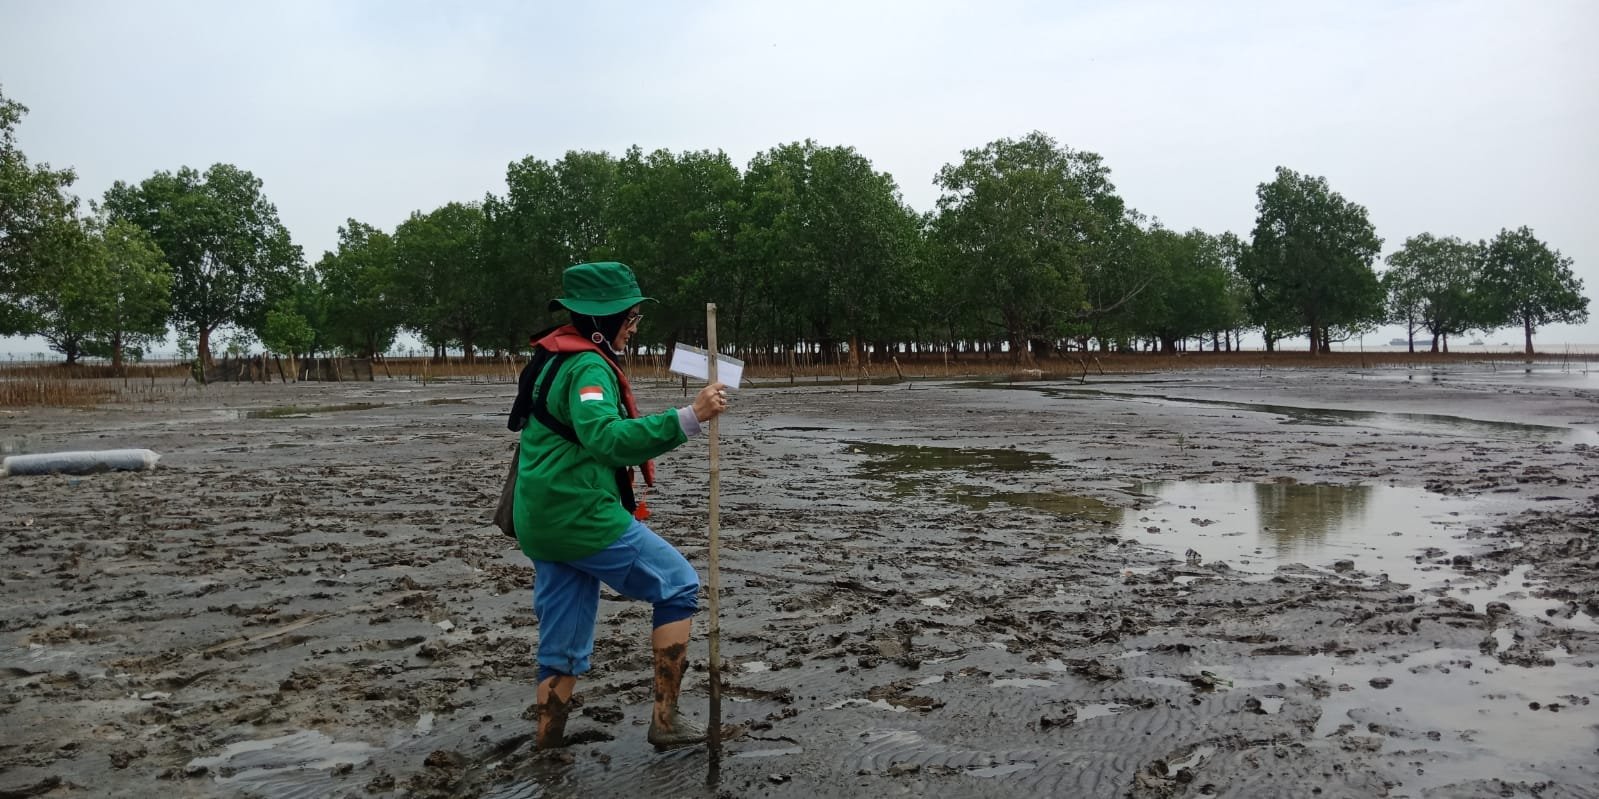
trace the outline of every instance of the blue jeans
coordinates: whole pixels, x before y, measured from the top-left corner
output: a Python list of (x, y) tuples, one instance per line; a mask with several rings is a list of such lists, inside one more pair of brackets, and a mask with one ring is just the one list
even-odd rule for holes
[(698, 577), (692, 565), (674, 548), (642, 523), (634, 520), (619, 539), (602, 551), (575, 560), (562, 562), (535, 561), (534, 604), (539, 634), (537, 657), (539, 683), (556, 674), (577, 676), (589, 670), (593, 651), (601, 581), (626, 598), (653, 603), (653, 623), (655, 627), (689, 618), (697, 612)]

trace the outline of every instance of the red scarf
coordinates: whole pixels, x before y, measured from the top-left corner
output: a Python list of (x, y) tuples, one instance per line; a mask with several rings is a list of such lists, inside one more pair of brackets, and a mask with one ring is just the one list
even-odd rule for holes
[[(582, 336), (573, 325), (567, 324), (531, 343), (554, 353), (594, 352), (600, 354), (611, 368), (620, 386), (623, 403), (629, 418), (638, 418), (639, 414), (634, 396), (628, 379), (610, 355), (602, 349), (602, 345)], [(654, 486), (654, 461), (646, 461), (641, 468), (646, 486)], [(647, 517), (648, 512), (641, 496), (637, 501), (638, 510), (635, 515), (642, 519)], [(629, 467), (630, 479), (632, 471)]]

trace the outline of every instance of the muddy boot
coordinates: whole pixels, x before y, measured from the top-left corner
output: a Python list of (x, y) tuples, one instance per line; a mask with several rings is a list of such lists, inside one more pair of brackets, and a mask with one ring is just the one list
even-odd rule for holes
[(565, 745), (564, 729), (570, 709), (571, 696), (575, 685), (575, 677), (559, 675), (547, 679), (537, 687), (537, 728), (535, 742), (536, 749), (542, 750), (556, 748)]
[(679, 693), (686, 663), (686, 642), (669, 644), (655, 650), (655, 702), (647, 740), (658, 750), (663, 750), (703, 743), (707, 738), (706, 728), (684, 716), (678, 708)]

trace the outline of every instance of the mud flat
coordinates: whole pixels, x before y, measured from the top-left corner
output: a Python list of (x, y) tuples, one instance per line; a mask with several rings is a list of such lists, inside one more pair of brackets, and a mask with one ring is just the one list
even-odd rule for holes
[[(0, 437), (22, 450), (148, 447), (163, 454), (156, 472), (0, 480), (0, 796), (494, 796), (1054, 796), (1589, 797), (1599, 795), (1599, 375), (1550, 369), (1446, 372), (1222, 370), (1064, 382), (767, 388), (742, 391), (724, 428), (723, 603), (726, 717), (750, 728), (728, 746), (719, 784), (707, 786), (704, 748), (656, 754), (644, 743), (649, 695), (648, 608), (606, 598), (594, 671), (580, 682), (571, 748), (532, 753), (531, 567), (487, 521), (507, 455), (508, 385), (388, 383), (213, 388), (200, 398), (138, 406), (0, 413)], [(654, 526), (705, 567), (704, 443), (663, 458)], [(685, 689), (690, 708), (705, 715), (704, 638)], [(660, 383), (643, 389), (647, 408), (682, 399)]]

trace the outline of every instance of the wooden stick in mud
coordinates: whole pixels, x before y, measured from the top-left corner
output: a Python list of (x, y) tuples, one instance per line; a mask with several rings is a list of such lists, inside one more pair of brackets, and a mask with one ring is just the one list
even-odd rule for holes
[[(710, 702), (708, 725), (709, 776), (714, 782), (719, 772), (721, 752), (721, 692), (719, 638), (719, 500), (720, 486), (719, 463), (719, 431), (718, 416), (709, 421), (709, 495), (708, 502), (709, 536), (708, 544), (709, 554), (708, 572), (709, 628), (708, 632), (709, 656)], [(708, 381), (714, 384), (718, 378), (718, 353), (716, 333), (716, 304), (707, 302), (707, 341)]]

